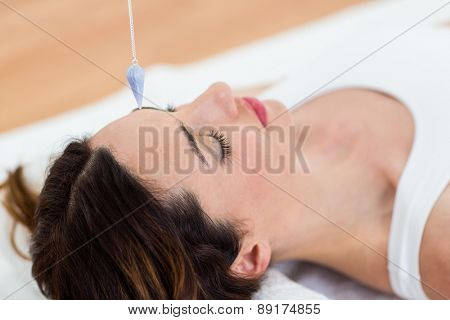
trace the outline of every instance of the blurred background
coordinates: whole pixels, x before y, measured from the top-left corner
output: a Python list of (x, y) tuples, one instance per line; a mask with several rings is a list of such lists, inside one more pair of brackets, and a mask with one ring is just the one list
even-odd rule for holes
[[(0, 0), (0, 133), (90, 103), (110, 94), (123, 87), (126, 69), (130, 63), (130, 44), (127, 5), (127, 0)], [(365, 1), (365, 0), (231, 0), (224, 1), (205, 0), (133, 0), (136, 34), (136, 41), (139, 63), (143, 66), (160, 63), (186, 64), (209, 56), (317, 19)]]

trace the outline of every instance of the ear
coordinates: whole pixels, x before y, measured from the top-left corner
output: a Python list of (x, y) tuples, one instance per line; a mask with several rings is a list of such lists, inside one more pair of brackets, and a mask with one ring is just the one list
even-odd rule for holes
[(242, 248), (238, 256), (231, 267), (231, 270), (235, 272), (242, 275), (251, 277), (260, 275), (266, 270), (270, 262), (271, 256), (271, 249), (268, 243), (262, 242), (255, 242)]

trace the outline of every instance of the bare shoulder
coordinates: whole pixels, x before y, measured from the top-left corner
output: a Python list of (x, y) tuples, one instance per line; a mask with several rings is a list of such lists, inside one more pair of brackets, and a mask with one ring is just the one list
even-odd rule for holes
[(424, 283), (423, 287), (428, 297), (435, 299), (450, 299), (450, 208), (450, 184), (442, 194), (432, 211), (428, 219), (423, 237), (420, 258), (420, 262), (421, 278)]

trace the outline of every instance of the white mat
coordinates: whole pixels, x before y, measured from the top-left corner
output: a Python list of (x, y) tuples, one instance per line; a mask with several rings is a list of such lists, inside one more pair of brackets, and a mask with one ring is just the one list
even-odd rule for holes
[[(147, 68), (145, 95), (162, 107), (171, 102), (177, 104), (189, 102), (195, 98), (212, 83), (216, 81), (225, 81), (236, 89), (240, 89), (283, 79), (295, 68), (312, 63), (318, 56), (328, 52), (332, 55), (330, 49), (338, 47), (340, 42), (365, 35), (369, 37), (376, 36), (379, 28), (387, 29), (390, 38), (378, 39), (376, 43), (381, 44), (393, 38), (448, 1), (441, 0), (404, 0), (400, 1), (382, 1), (372, 2), (351, 8), (333, 16), (249, 44), (199, 62), (183, 66), (173, 66), (165, 64), (155, 65)], [(60, 151), (67, 139), (96, 131), (109, 122), (129, 112), (130, 106), (134, 105), (130, 92), (125, 88), (117, 93), (84, 107), (0, 135), (0, 149), (2, 153), (0, 160), (0, 180), (5, 179), (5, 170), (12, 169), (20, 163), (25, 165), (27, 176), (37, 189), (41, 186), (50, 154)], [(390, 297), (365, 288), (346, 278), (328, 270), (307, 264), (289, 263), (278, 267), (293, 279), (332, 298), (353, 299), (377, 299)], [(8, 243), (6, 232), (9, 222), (5, 218), (4, 210), (0, 208), (0, 266), (1, 276), (0, 297), (4, 297), (25, 283), (30, 277), (30, 264), (20, 260), (12, 251)], [(450, 10), (446, 8), (421, 24), (419, 28), (425, 28), (450, 20)], [(39, 298), (35, 285), (32, 281), (31, 283), (10, 298)], [(299, 286), (296, 297), (291, 290), (285, 290), (290, 297), (303, 298), (312, 297)]]

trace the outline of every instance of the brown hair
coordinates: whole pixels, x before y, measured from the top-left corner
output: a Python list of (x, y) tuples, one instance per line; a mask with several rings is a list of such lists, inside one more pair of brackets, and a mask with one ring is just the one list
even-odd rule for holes
[(151, 183), (142, 179), (117, 162), (109, 150), (105, 148), (90, 149), (87, 139), (71, 141), (51, 167), (40, 195), (33, 193), (24, 182), (21, 166), (12, 173), (1, 187), (5, 190), (4, 205), (15, 221), (24, 224), (31, 232), (31, 245), (32, 273), (44, 295), (54, 299), (248, 299), (259, 288), (260, 278), (244, 278), (231, 272), (230, 267), (239, 252), (242, 233), (236, 226), (224, 221), (213, 221), (202, 209), (196, 197), (185, 189), (175, 194), (159, 189)]

